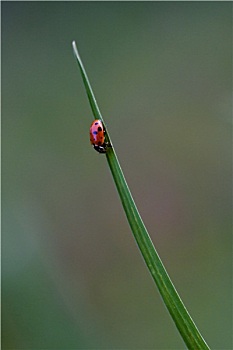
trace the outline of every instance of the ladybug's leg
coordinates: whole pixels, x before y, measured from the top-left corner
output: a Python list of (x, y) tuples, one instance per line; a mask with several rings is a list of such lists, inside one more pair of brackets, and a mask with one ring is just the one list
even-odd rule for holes
[(110, 142), (105, 142), (105, 147), (110, 148), (112, 148), (112, 146)]

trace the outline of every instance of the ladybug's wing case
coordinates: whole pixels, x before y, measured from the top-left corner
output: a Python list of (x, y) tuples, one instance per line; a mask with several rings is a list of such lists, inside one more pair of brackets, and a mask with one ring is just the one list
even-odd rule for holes
[(95, 131), (90, 131), (90, 140), (91, 144), (96, 145), (102, 145), (104, 142), (104, 138), (101, 132)]
[(106, 153), (105, 135), (103, 134), (105, 133), (103, 125), (101, 121), (100, 120), (96, 120), (91, 124), (90, 131), (90, 141), (96, 151), (100, 153)]
[(104, 131), (102, 123), (98, 120), (95, 120), (92, 124), (90, 128), (90, 140), (91, 144), (95, 145), (99, 145), (99, 146), (104, 144)]
[(96, 142), (96, 135), (93, 134), (92, 128), (90, 128), (90, 141), (93, 146)]

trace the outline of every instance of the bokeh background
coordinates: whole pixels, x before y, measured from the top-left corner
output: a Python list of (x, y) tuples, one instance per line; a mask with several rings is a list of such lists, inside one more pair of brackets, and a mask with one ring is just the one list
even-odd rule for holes
[(2, 210), (3, 214), (2, 257), (2, 349), (185, 349), (184, 344), (159, 295), (136, 246), (120, 203), (105, 157), (96, 153), (89, 144), (89, 127), (93, 119), (77, 64), (72, 53), (71, 42), (75, 39), (130, 188), (154, 243), (180, 295), (203, 335), (212, 349), (232, 349), (231, 152), (231, 94), (232, 2), (2, 2)]

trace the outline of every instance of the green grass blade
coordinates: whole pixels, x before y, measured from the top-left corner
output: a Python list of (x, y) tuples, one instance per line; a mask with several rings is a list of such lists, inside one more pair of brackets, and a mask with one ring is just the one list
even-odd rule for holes
[[(152, 242), (138, 211), (131, 194), (119, 163), (113, 146), (107, 149), (106, 157), (112, 174), (125, 212), (130, 226), (139, 248), (150, 272), (157, 286), (166, 306), (174, 321), (188, 349), (197, 350), (199, 349), (204, 350), (210, 349), (209, 348), (186, 309), (167, 273), (157, 252)], [(102, 117), (92, 90), (86, 73), (77, 49), (75, 42), (73, 41), (72, 45), (76, 59), (77, 59), (90, 104), (94, 117), (102, 120), (105, 126), (106, 126)], [(110, 141), (109, 133), (106, 128), (106, 134), (107, 141)]]

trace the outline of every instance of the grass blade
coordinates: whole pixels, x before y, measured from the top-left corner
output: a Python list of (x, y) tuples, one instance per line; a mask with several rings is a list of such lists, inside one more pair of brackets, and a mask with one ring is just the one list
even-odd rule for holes
[[(106, 156), (113, 177), (126, 215), (133, 234), (151, 275), (157, 286), (166, 306), (174, 321), (188, 349), (197, 350), (207, 350), (209, 348), (186, 309), (173, 284), (152, 242), (135, 204), (125, 179), (112, 144), (112, 147), (107, 149)], [(105, 127), (106, 125), (101, 114), (82, 62), (75, 43), (73, 40), (72, 44), (74, 53), (78, 63), (92, 111), (95, 119), (101, 119)], [(106, 127), (106, 140), (111, 142), (109, 135)]]

